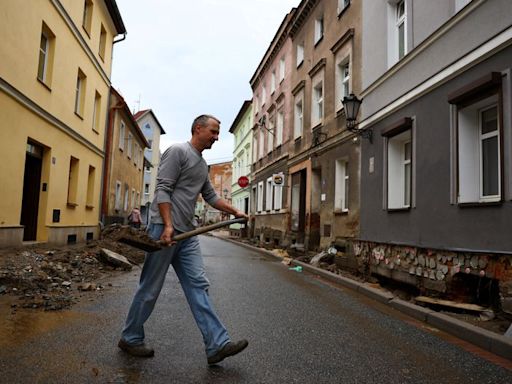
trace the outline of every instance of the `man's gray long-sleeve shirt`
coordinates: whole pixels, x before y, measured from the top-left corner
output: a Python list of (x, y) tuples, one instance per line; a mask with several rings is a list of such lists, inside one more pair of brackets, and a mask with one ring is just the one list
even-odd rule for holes
[(196, 202), (200, 192), (207, 204), (214, 205), (220, 198), (216, 193), (208, 177), (208, 167), (200, 152), (188, 142), (171, 145), (162, 156), (158, 171), (154, 198), (150, 208), (151, 223), (163, 223), (158, 207), (159, 203), (171, 203), (172, 226), (179, 232), (186, 232), (194, 229), (197, 224), (194, 215)]

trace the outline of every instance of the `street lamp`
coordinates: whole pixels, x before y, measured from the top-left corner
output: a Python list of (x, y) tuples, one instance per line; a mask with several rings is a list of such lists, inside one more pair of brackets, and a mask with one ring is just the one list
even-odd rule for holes
[(372, 130), (368, 129), (361, 129), (357, 128), (358, 123), (357, 121), (357, 117), (362, 101), (356, 97), (352, 92), (349, 96), (345, 96), (342, 101), (343, 106), (345, 111), (346, 121), (346, 125), (348, 130), (362, 137), (367, 139), (372, 143)]

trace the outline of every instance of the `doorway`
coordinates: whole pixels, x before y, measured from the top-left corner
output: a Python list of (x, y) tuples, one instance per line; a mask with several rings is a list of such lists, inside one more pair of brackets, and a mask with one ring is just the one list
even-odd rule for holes
[(24, 173), (22, 204), (20, 224), (24, 226), (24, 230), (23, 241), (32, 241), (37, 239), (37, 230), (39, 203), (41, 180), (42, 162), (43, 148), (35, 144), (28, 142), (26, 150), (26, 157)]

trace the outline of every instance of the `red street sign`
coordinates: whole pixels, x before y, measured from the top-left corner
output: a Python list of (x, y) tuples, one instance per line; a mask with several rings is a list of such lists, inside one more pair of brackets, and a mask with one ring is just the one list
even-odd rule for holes
[(244, 188), (248, 186), (249, 185), (249, 181), (248, 177), (244, 176), (241, 176), (238, 180), (238, 185), (242, 188)]

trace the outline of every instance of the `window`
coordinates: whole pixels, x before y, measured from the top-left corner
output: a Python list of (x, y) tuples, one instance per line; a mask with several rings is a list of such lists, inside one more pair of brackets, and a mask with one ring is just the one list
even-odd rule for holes
[(388, 138), (387, 145), (387, 174), (388, 172), (387, 183), (388, 189), (387, 194), (388, 198), (387, 205), (387, 209), (394, 209), (409, 208), (411, 204), (412, 172), (412, 140), (411, 129), (408, 129), (403, 132), (394, 136)]
[(350, 65), (349, 58), (347, 57), (342, 59), (337, 63), (336, 68), (335, 80), (336, 82), (336, 94), (335, 96), (336, 110), (340, 110), (343, 106), (341, 101), (344, 97), (349, 95), (351, 90), (350, 83)]
[(303, 44), (299, 44), (297, 45), (296, 58), (296, 66), (298, 67), (303, 63), (304, 59), (304, 46)]
[(267, 153), (268, 153), (272, 152), (273, 148), (275, 129), (274, 118), (272, 115), (272, 117), (268, 119), (268, 129), (266, 133), (267, 137)]
[(313, 79), (312, 98), (312, 103), (311, 126), (313, 127), (321, 123), (323, 118), (324, 110), (324, 96), (323, 77), (323, 73), (320, 73), (321, 76), (317, 76)]
[(140, 206), (140, 191), (137, 191), (136, 194), (136, 205), (139, 206)]
[(133, 209), (136, 205), (135, 196), (135, 189), (132, 188), (131, 197), (131, 206)]
[(338, 14), (340, 14), (349, 4), (350, 6), (350, 0), (338, 0)]
[(263, 158), (264, 154), (264, 133), (263, 128), (260, 128), (259, 137), (258, 149), (259, 149), (258, 155), (258, 159), (259, 159)]
[(86, 76), (79, 68), (77, 76), (75, 95), (75, 112), (78, 116), (83, 117), (84, 104), (86, 87)]
[(284, 57), (280, 59), (279, 68), (279, 82), (281, 82), (284, 80), (285, 76), (285, 59)]
[(49, 87), (51, 83), (52, 72), (55, 41), (55, 36), (44, 22), (42, 25), (42, 30), (40, 40), (39, 54), (38, 71), (37, 78), (43, 83)]
[(119, 135), (119, 149), (123, 151), (124, 151), (125, 145), (125, 125), (124, 121), (121, 120), (120, 124)]
[(71, 156), (70, 158), (70, 162), (68, 180), (68, 185), (67, 204), (75, 206), (77, 203), (78, 182), (79, 178), (79, 160)]
[(117, 211), (120, 211), (121, 207), (121, 183), (118, 181), (116, 181), (115, 198), (115, 205), (114, 209)]
[(254, 163), (257, 161), (258, 157), (258, 139), (256, 135), (256, 133), (253, 138), (252, 151), (252, 158)]
[(145, 183), (144, 186), (144, 193), (145, 195), (149, 195), (149, 191), (150, 187), (149, 183)]
[(303, 92), (300, 93), (300, 94), (295, 97), (294, 116), (294, 139), (296, 139), (302, 136), (303, 130)]
[(314, 40), (314, 45), (318, 44), (322, 39), (324, 34), (324, 22), (323, 15), (315, 20)]
[(262, 212), (263, 208), (263, 181), (262, 181), (258, 183), (257, 200), (257, 212)]
[(127, 146), (127, 156), (130, 160), (132, 157), (132, 140), (132, 135), (129, 131), (128, 135)]
[(124, 200), (123, 209), (125, 212), (128, 211), (129, 205), (128, 207), (129, 201), (129, 187), (126, 183), (125, 185)]
[(262, 90), (262, 94), (261, 98), (262, 96), (261, 102), (262, 106), (265, 105), (266, 99), (266, 89), (265, 85), (263, 85)]
[(277, 114), (276, 128), (275, 133), (276, 147), (280, 146), (282, 144), (283, 138), (284, 117), (283, 111), (281, 109)]
[(93, 4), (92, 0), (85, 0), (84, 3), (84, 7), (82, 25), (88, 36), (89, 34), (90, 36), (92, 22)]
[(103, 25), (104, 24), (101, 24), (100, 35), (99, 45), (99, 49), (98, 53), (101, 59), (103, 60), (105, 59), (106, 45), (107, 34), (106, 30)]
[(151, 171), (151, 167), (147, 166), (146, 168), (145, 166), (145, 171), (146, 173), (150, 173)]
[(272, 95), (275, 91), (276, 87), (276, 77), (275, 70), (273, 70), (271, 76), (271, 88), (270, 90)]
[(458, 130), (459, 194), (458, 203), (473, 202), (491, 202), (501, 200), (501, 145), (500, 141), (497, 97), (496, 95), (473, 104), (458, 111)]
[(88, 179), (87, 187), (86, 204), (87, 207), (91, 208), (94, 206), (94, 202), (95, 172), (95, 167), (91, 166), (89, 166)]
[(279, 211), (282, 207), (282, 201), (283, 185), (275, 185), (274, 183), (273, 188), (274, 188), (273, 199), (274, 197), (273, 204), (273, 209), (277, 211)]
[(397, 39), (398, 57), (398, 61), (405, 55), (406, 51), (406, 11), (405, 0), (400, 0), (396, 5), (396, 31)]
[(267, 179), (266, 184), (266, 195), (265, 210), (267, 211), (271, 211), (273, 207), (273, 196), (274, 192), (273, 190), (274, 186), (272, 181), (272, 177), (271, 177)]
[(334, 205), (335, 211), (348, 212), (349, 204), (349, 183), (348, 162), (344, 160), (336, 160), (335, 167), (335, 198)]
[(503, 156), (507, 156), (508, 147), (504, 146), (502, 128), (500, 122), (504, 119), (501, 102), (502, 98), (502, 72), (492, 72), (487, 75), (473, 81), (448, 95), (448, 101), (452, 106), (452, 128), (451, 135), (453, 139), (451, 147), (452, 158), (451, 179), (451, 203), (478, 203), (497, 202), (502, 201), (504, 172), (502, 168)]
[(101, 107), (101, 96), (96, 90), (95, 94), (95, 98), (93, 108), (92, 124), (92, 128), (95, 132), (99, 132), (100, 123)]

